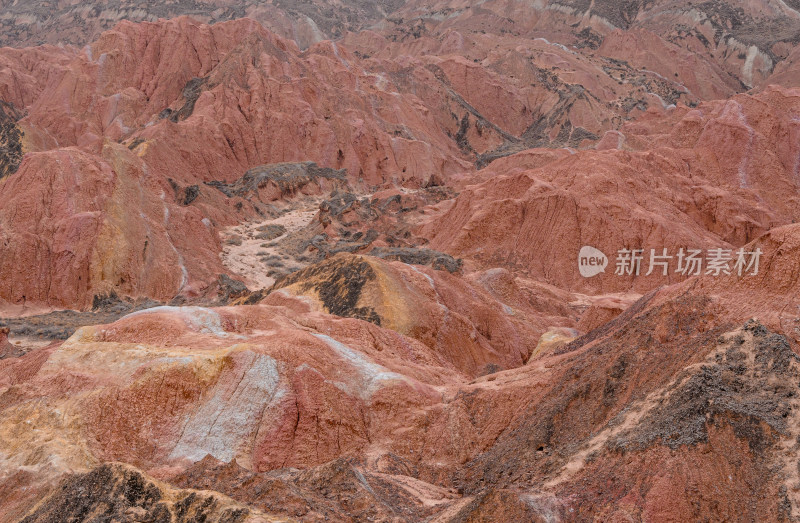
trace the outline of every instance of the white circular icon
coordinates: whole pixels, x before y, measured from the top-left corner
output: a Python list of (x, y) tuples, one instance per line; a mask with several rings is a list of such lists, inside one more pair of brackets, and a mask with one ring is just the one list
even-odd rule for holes
[(592, 277), (604, 271), (608, 264), (608, 258), (602, 251), (590, 246), (583, 246), (580, 250), (578, 257), (578, 267), (581, 275), (587, 278)]

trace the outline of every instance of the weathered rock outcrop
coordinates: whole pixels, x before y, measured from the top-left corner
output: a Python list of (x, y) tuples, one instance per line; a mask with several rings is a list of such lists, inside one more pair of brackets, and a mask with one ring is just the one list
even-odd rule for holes
[[(332, 314), (364, 320), (418, 340), (466, 374), (477, 375), (500, 369), (517, 367), (526, 361), (532, 348), (529, 340), (536, 340), (546, 329), (549, 322), (571, 325), (566, 308), (560, 318), (550, 310), (527, 303), (513, 303), (516, 307), (503, 303), (503, 299), (492, 286), (481, 281), (482, 274), (469, 282), (446, 271), (386, 261), (370, 256), (356, 256), (343, 253), (290, 275), (276, 283), (264, 303), (279, 303), (285, 293), (308, 297), (320, 309)], [(512, 291), (517, 299), (522, 292), (512, 278), (507, 284), (516, 288)]]
[(200, 521), (212, 523), (237, 523), (278, 521), (252, 510), (213, 493), (187, 490), (179, 491), (146, 476), (134, 468), (120, 464), (105, 464), (87, 473), (75, 475), (64, 479), (61, 483), (32, 513), (20, 520), (25, 523), (53, 523), (67, 520), (96, 521), (142, 521), (186, 523)]
[(259, 166), (249, 170), (241, 178), (230, 184), (219, 182), (206, 182), (221, 191), (228, 197), (237, 196), (250, 201), (253, 199), (266, 203), (294, 196), (300, 193), (319, 193), (346, 187), (346, 172), (342, 169), (321, 168), (311, 161), (304, 163), (289, 163)]

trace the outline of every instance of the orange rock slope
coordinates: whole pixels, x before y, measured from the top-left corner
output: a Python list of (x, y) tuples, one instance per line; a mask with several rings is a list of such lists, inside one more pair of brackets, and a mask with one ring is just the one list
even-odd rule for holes
[[(723, 284), (705, 276), (646, 295), (615, 319), (586, 334), (536, 355), (512, 369), (475, 378), (456, 360), (413, 330), (408, 335), (364, 320), (334, 317), (318, 309), (317, 301), (283, 290), (273, 292), (263, 304), (215, 309), (199, 307), (161, 307), (134, 313), (113, 324), (81, 329), (62, 345), (2, 361), (3, 419), (1, 425), (4, 478), (22, 486), (3, 506), (9, 519), (26, 512), (32, 492), (47, 493), (62, 473), (71, 473), (44, 503), (58, 506), (59, 491), (93, 481), (94, 466), (120, 460), (182, 488), (213, 489), (263, 513), (313, 520), (330, 513), (342, 518), (400, 512), (411, 518), (561, 518), (614, 517), (693, 519), (708, 514), (734, 518), (751, 484), (761, 485), (748, 512), (752, 517), (790, 515), (795, 507), (796, 415), (800, 359), (791, 348), (792, 339), (779, 334), (786, 304), (796, 292), (798, 226), (787, 226), (758, 241), (770, 270), (757, 284), (773, 293), (771, 303), (741, 301), (750, 284), (744, 279)], [(430, 276), (443, 296), (464, 291), (424, 269), (420, 275), (399, 263), (370, 264), (384, 286), (411, 285), (392, 299), (399, 309), (415, 305)], [(492, 335), (472, 351), (486, 360), (519, 357), (514, 347)], [(320, 284), (342, 291), (338, 279), (322, 269), (297, 281)], [(380, 304), (383, 290), (366, 281), (357, 304)], [(364, 259), (339, 255), (339, 268), (357, 267)], [(382, 324), (397, 320), (399, 313), (377, 308)], [(428, 321), (442, 330), (450, 320), (433, 316)], [(515, 305), (513, 315), (534, 313), (533, 309)], [(459, 314), (442, 302), (446, 314)], [(746, 319), (758, 313), (765, 321)]]

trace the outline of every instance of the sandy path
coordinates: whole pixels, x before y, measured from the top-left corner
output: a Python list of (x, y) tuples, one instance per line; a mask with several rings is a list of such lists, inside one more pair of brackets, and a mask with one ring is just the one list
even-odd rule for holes
[[(276, 279), (267, 275), (270, 269), (260, 258), (272, 255), (278, 255), (277, 249), (273, 247), (263, 247), (262, 245), (279, 241), (287, 235), (304, 227), (311, 223), (318, 210), (318, 203), (303, 208), (291, 211), (277, 218), (256, 222), (244, 223), (227, 229), (222, 233), (224, 246), (221, 255), (223, 265), (233, 274), (241, 278), (250, 290), (254, 291), (264, 288), (269, 288)], [(269, 224), (280, 225), (286, 228), (286, 233), (279, 237), (270, 240), (258, 239), (258, 228)], [(237, 236), (241, 237), (242, 241), (241, 245), (234, 245), (228, 244), (227, 240)]]

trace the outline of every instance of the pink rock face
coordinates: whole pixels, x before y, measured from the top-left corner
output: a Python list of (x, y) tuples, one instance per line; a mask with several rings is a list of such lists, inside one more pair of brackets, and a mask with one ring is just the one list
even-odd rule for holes
[[(219, 264), (213, 257), (218, 248), (218, 238), (202, 223), (203, 215), (195, 209), (181, 207), (173, 201), (162, 200), (152, 194), (167, 189), (148, 179), (137, 156), (122, 145), (108, 144), (99, 157), (74, 148), (28, 154), (16, 174), (4, 181), (2, 192), (15, 197), (6, 200), (0, 213), (0, 236), (5, 247), (0, 272), (7, 275), (0, 286), (2, 298), (13, 303), (38, 303), (64, 307), (85, 307), (94, 295), (114, 287), (129, 295), (170, 296), (184, 291), (191, 295), (193, 287), (187, 276), (189, 270), (209, 278), (220, 271)], [(181, 255), (190, 248), (207, 254), (198, 258)], [(193, 236), (187, 237), (181, 230), (194, 230)], [(19, 271), (19, 267), (31, 267), (23, 276)]]
[(10, 350), (12, 347), (8, 339), (9, 330), (6, 326), (0, 329), (0, 353)]
[(726, 98), (736, 93), (739, 88), (734, 79), (719, 66), (694, 48), (687, 49), (679, 44), (666, 41), (653, 32), (641, 29), (625, 31), (617, 29), (606, 36), (597, 52), (604, 55), (622, 59), (656, 73), (663, 78), (680, 78), (675, 87), (690, 91), (702, 99), (715, 99)]
[[(794, 116), (800, 109), (798, 91), (772, 88), (754, 97), (742, 95), (725, 102), (705, 103), (695, 110), (683, 109), (664, 123), (654, 116), (645, 117), (620, 129), (629, 150), (585, 151), (518, 174), (498, 173), (487, 182), (467, 187), (448, 211), (422, 227), (422, 234), (430, 237), (435, 248), (473, 259), (486, 266), (507, 265), (555, 285), (596, 292), (623, 291), (633, 288), (644, 290), (677, 280), (674, 269), (664, 276), (662, 269), (636, 278), (614, 275), (614, 258), (620, 248), (637, 248), (677, 253), (680, 248), (738, 248), (773, 227), (796, 221), (795, 161), (800, 152), (795, 136)], [(579, 250), (586, 245), (598, 248), (610, 258), (610, 269), (591, 279), (582, 278), (576, 266)], [(672, 128), (671, 134), (658, 134), (661, 126)], [(512, 157), (504, 159), (504, 169), (514, 161)]]
[[(220, 272), (218, 228), (255, 216), (252, 206), (233, 208), (233, 202), (202, 182), (235, 180), (253, 165), (305, 159), (347, 170), (354, 184), (374, 184), (391, 181), (421, 184), (434, 173), (439, 176), (468, 168), (457, 148), (412, 96), (398, 93), (375, 74), (352, 65), (357, 59), (330, 42), (301, 54), (294, 43), (279, 38), (249, 19), (208, 27), (184, 18), (156, 24), (123, 23), (80, 52), (57, 49), (3, 50), (12, 71), (0, 85), (12, 103), (27, 109), (28, 115), (20, 122), (28, 154), (16, 174), (1, 182), (0, 231), (5, 247), (0, 298), (13, 303), (34, 303), (63, 307), (85, 307), (94, 295), (112, 287), (122, 294), (163, 299), (202, 294)], [(200, 197), (192, 207), (182, 205), (176, 189), (198, 185)], [(20, 264), (36, 266), (36, 278), (11, 276)], [(395, 132), (400, 121), (412, 123), (413, 133), (401, 139)], [(50, 60), (50, 67), (25, 68), (36, 60)]]

